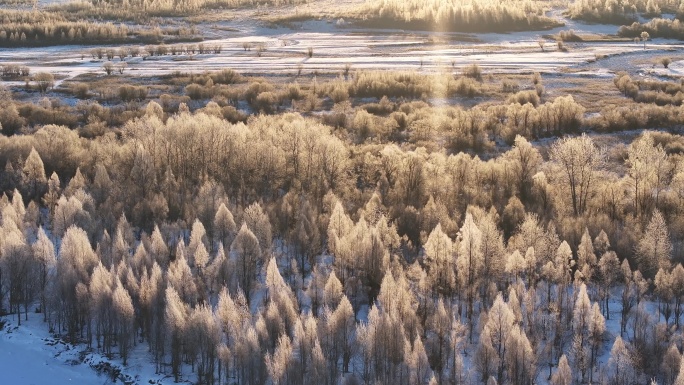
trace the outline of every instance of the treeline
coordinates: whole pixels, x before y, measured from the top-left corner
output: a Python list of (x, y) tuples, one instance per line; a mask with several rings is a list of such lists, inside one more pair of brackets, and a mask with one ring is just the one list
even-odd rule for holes
[[(150, 102), (144, 116), (126, 123), (118, 133), (85, 140), (66, 127), (48, 125), (31, 134), (0, 138), (0, 220), (0, 303), (20, 321), (36, 308), (56, 333), (126, 362), (135, 343), (147, 344), (159, 371), (207, 385), (220, 382), (300, 384), (343, 381), (412, 384), (466, 382), (532, 384), (549, 376), (553, 384), (600, 382), (623, 384), (655, 378), (661, 384), (673, 384), (680, 369), (679, 339), (684, 285), (682, 234), (684, 175), (681, 154), (670, 145), (683, 142), (680, 136), (648, 131), (624, 147), (607, 152), (587, 136), (568, 137), (549, 144), (546, 157), (520, 135), (506, 153), (484, 160), (468, 154), (368, 143), (360, 145), (314, 120), (291, 114), (257, 117), (236, 125), (202, 111), (192, 114), (185, 109), (163, 121), (163, 108)], [(620, 329), (607, 329), (605, 319), (619, 319)]]
[(656, 18), (644, 23), (635, 22), (630, 25), (622, 25), (618, 31), (618, 36), (634, 38), (641, 36), (642, 32), (647, 32), (651, 38), (663, 38), (684, 40), (684, 24), (678, 19), (672, 19)]
[(167, 40), (192, 40), (197, 39), (196, 31), (182, 28), (156, 28), (129, 27), (125, 24), (104, 23), (87, 21), (70, 21), (56, 13), (41, 11), (30, 11), (0, 10), (0, 18), (2, 22), (0, 26), (0, 45), (6, 47), (40, 46), (79, 43), (129, 43), (133, 42), (144, 43), (157, 43)]
[(414, 30), (481, 33), (486, 32), (505, 32), (529, 30), (541, 30), (554, 28), (562, 25), (557, 20), (544, 16), (546, 6), (543, 2), (522, 0), (492, 1), (456, 0), (442, 1), (438, 0), (418, 1), (379, 0), (367, 3), (353, 15), (356, 19), (355, 24), (372, 28), (396, 28)]
[(669, 105), (680, 106), (684, 100), (684, 85), (680, 83), (664, 81), (644, 80), (639, 80), (635, 81), (627, 74), (619, 74), (614, 80), (616, 87), (625, 95), (640, 103), (652, 103), (660, 106)]
[[(187, 16), (198, 13), (203, 10), (222, 8), (236, 8), (266, 6), (280, 6), (306, 4), (308, 0), (182, 0), (178, 1), (166, 0), (92, 0), (52, 7), (57, 10), (75, 10), (81, 15), (88, 17), (102, 16), (108, 18), (134, 19), (138, 20), (142, 17), (162, 17)], [(135, 15), (141, 11), (144, 15)]]
[(637, 21), (639, 15), (649, 18), (659, 17), (664, 13), (680, 13), (682, 9), (680, 0), (623, 0), (619, 1), (605, 0), (579, 0), (570, 3), (568, 7), (568, 13), (571, 18), (590, 22), (601, 23), (607, 23), (619, 25), (630, 24)]

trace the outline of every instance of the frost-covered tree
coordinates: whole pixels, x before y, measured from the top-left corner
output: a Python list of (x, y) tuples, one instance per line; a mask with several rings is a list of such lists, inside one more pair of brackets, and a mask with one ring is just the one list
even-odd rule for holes
[(167, 339), (171, 356), (171, 362), (170, 362), (172, 373), (176, 382), (180, 379), (182, 367), (182, 349), (188, 322), (189, 310), (186, 305), (181, 299), (176, 291), (172, 287), (166, 288), (165, 297), (166, 306), (165, 311), (165, 321), (166, 331), (169, 338)]
[(52, 293), (58, 305), (60, 325), (67, 329), (70, 340), (75, 341), (77, 332), (81, 330), (81, 320), (87, 317), (87, 308), (88, 298), (87, 289), (92, 271), (98, 263), (98, 259), (90, 244), (87, 233), (78, 227), (73, 226), (68, 228), (62, 240), (57, 263), (57, 289)]
[(39, 228), (37, 239), (32, 246), (33, 255), (39, 264), (39, 270), (38, 275), (40, 291), (41, 310), (44, 314), (44, 320), (47, 321), (48, 314), (47, 305), (48, 294), (47, 290), (49, 284), (51, 284), (54, 278), (54, 272), (52, 271), (56, 264), (56, 261), (54, 245), (47, 235), (43, 227)]
[(122, 361), (126, 366), (129, 355), (131, 346), (135, 337), (134, 319), (135, 313), (131, 297), (121, 284), (121, 282), (117, 282), (116, 287), (112, 294), (112, 302), (114, 319), (117, 338), (117, 343)]
[[(196, 219), (193, 223), (189, 242), (186, 251), (186, 257), (190, 266), (194, 267), (198, 267), (198, 264), (196, 260), (196, 253), (200, 252), (200, 246), (204, 248), (203, 252), (207, 253), (208, 240), (205, 228), (201, 221)], [(205, 255), (201, 255), (200, 258), (207, 257), (203, 262), (205, 263), (199, 268), (204, 267), (208, 261), (208, 254)]]
[(420, 336), (416, 335), (412, 345), (407, 339), (404, 350), (406, 357), (405, 359), (410, 377), (409, 382), (413, 384), (426, 384), (432, 376), (432, 374), (425, 349)]
[(589, 136), (583, 135), (579, 137), (571, 137), (558, 140), (552, 146), (550, 154), (552, 162), (558, 165), (562, 177), (570, 197), (572, 211), (576, 216), (585, 213), (587, 206), (587, 201), (591, 198), (596, 181), (596, 171), (601, 166), (603, 159), (603, 155)]
[(270, 252), (272, 241), (272, 228), (267, 214), (263, 210), (259, 203), (254, 203), (246, 208), (243, 214), (243, 221), (254, 234), (258, 240), (261, 250), (265, 252)]
[(458, 275), (462, 290), (466, 292), (467, 308), (467, 316), (470, 320), (469, 325), (469, 338), (472, 343), (474, 324), (473, 305), (477, 299), (476, 295), (478, 291), (484, 260), (482, 253), (482, 233), (476, 225), (470, 213), (467, 212), (464, 223), (459, 233), (459, 246), (457, 262), (456, 261)]
[(609, 307), (610, 293), (613, 286), (620, 276), (620, 263), (616, 253), (612, 251), (608, 251), (602, 255), (599, 261), (598, 267), (600, 275), (600, 282), (601, 286), (600, 295), (603, 299), (604, 304), (603, 307), (606, 315), (606, 319), (610, 319), (610, 311)]
[(657, 210), (655, 210), (651, 219), (636, 247), (636, 255), (639, 262), (639, 270), (643, 273), (645, 277), (654, 277), (659, 268), (669, 268), (671, 261), (672, 245), (667, 224), (662, 214)]
[(168, 266), (169, 262), (169, 249), (166, 242), (163, 237), (159, 228), (156, 224), (150, 238), (150, 245), (148, 251), (152, 260), (156, 262), (159, 266), (164, 267)]
[(536, 376), (536, 355), (524, 331), (519, 326), (515, 325), (510, 332), (506, 342), (505, 353), (505, 364), (507, 376), (510, 383), (525, 385), (532, 385)]
[(323, 299), (325, 305), (332, 309), (336, 308), (338, 306), (339, 302), (343, 296), (343, 288), (341, 282), (337, 278), (334, 271), (332, 271), (329, 276), (324, 288)]
[(551, 385), (573, 385), (573, 379), (572, 370), (569, 365), (566, 356), (562, 355), (558, 363), (558, 367), (556, 371), (553, 375), (551, 379)]
[(292, 346), (290, 338), (286, 335), (280, 335), (277, 345), (273, 354), (267, 353), (265, 359), (266, 367), (271, 381), (274, 385), (285, 384), (289, 382), (287, 376), (292, 364)]
[(681, 365), (682, 360), (682, 356), (679, 351), (675, 344), (671, 344), (665, 353), (660, 367), (662, 371), (664, 379), (664, 385), (674, 384), (679, 373)]
[(489, 214), (481, 217), (477, 224), (482, 235), (481, 240), (482, 269), (480, 283), (480, 290), (483, 294), (482, 303), (483, 307), (490, 307), (494, 295), (490, 295), (490, 289), (493, 284), (497, 284), (502, 277), (505, 269), (505, 251), (503, 235), (497, 226), (494, 214)]
[(217, 350), (220, 340), (220, 329), (216, 318), (209, 305), (202, 304), (192, 310), (187, 321), (187, 344), (191, 345), (190, 349), (196, 354), (197, 370), (197, 384), (213, 384), (215, 379), (215, 372), (218, 353)]
[(34, 147), (31, 151), (25, 161), (22, 171), (22, 181), (25, 189), (25, 193), (30, 200), (39, 198), (44, 192), (47, 182), (44, 165), (42, 159)]
[(599, 350), (603, 343), (603, 339), (606, 328), (605, 324), (605, 320), (597, 303), (594, 303), (591, 311), (588, 328), (588, 337), (591, 348), (591, 354), (589, 364), (590, 380), (588, 381), (593, 382), (593, 377), (594, 369), (599, 352)]
[(594, 249), (593, 243), (586, 226), (584, 232), (581, 238), (580, 243), (577, 249), (577, 268), (582, 274), (583, 278), (587, 281), (591, 280), (597, 263), (597, 258)]
[(84, 209), (83, 204), (77, 197), (73, 196), (69, 197), (63, 196), (58, 201), (55, 210), (53, 222), (53, 231), (56, 237), (63, 237), (65, 233), (70, 226), (87, 226), (91, 215)]
[(646, 132), (639, 138), (631, 143), (628, 149), (628, 156), (626, 163), (628, 166), (628, 182), (631, 188), (631, 194), (634, 204), (634, 216), (637, 217), (648, 213), (653, 204), (657, 205), (660, 192), (665, 185), (666, 179), (670, 166), (667, 160), (667, 155), (661, 145), (656, 146), (654, 140), (653, 136), (650, 132)]
[(513, 170), (515, 174), (515, 180), (518, 186), (518, 190), (523, 201), (527, 200), (531, 193), (532, 182), (532, 178), (537, 172), (538, 168), (542, 162), (542, 158), (538, 150), (523, 137), (518, 134), (515, 138), (513, 147), (505, 156), (510, 159)]
[(229, 245), (236, 234), (237, 230), (233, 215), (224, 203), (221, 203), (214, 217), (213, 226), (214, 236), (216, 241), (221, 242), (225, 245)]
[(509, 306), (505, 303), (501, 294), (498, 294), (492, 306), (487, 315), (487, 320), (481, 334), (482, 344), (490, 345), (493, 350), (494, 354), (493, 362), (495, 363), (497, 382), (503, 383), (506, 364), (505, 356), (507, 347), (508, 339), (514, 326), (514, 315)]
[(574, 307), (572, 324), (574, 335), (572, 349), (573, 363), (574, 367), (580, 371), (582, 383), (586, 381), (586, 375), (591, 366), (590, 361), (591, 357), (589, 333), (589, 328), (591, 313), (591, 304), (587, 292), (586, 284), (581, 284)]
[(0, 284), (6, 284), (9, 297), (10, 312), (17, 315), (18, 324), (21, 325), (21, 305), (24, 305), (25, 318), (28, 314), (27, 304), (33, 300), (36, 287), (35, 282), (36, 278), (35, 274), (37, 271), (33, 256), (24, 236), (11, 217), (4, 217), (15, 210), (10, 207), (2, 210), (3, 216), (3, 222), (0, 228), (0, 273), (4, 273), (5, 277), (4, 282), (0, 281)]
[(51, 219), (54, 217), (55, 207), (60, 197), (61, 189), (61, 183), (57, 174), (53, 172), (50, 177), (49, 181), (47, 183), (47, 191), (43, 198), (43, 203), (48, 207)]
[(198, 299), (198, 293), (191, 269), (184, 255), (184, 244), (181, 240), (177, 246), (176, 259), (171, 263), (167, 272), (167, 278), (168, 286), (174, 289), (174, 293), (180, 297), (184, 304), (194, 305)]
[(442, 231), (441, 226), (439, 223), (430, 234), (427, 241), (424, 246), (425, 250), (425, 262), (428, 272), (428, 276), (435, 294), (441, 294), (449, 296), (454, 292), (456, 283), (456, 273), (455, 269), (456, 263), (453, 251), (453, 244), (450, 238)]
[(625, 385), (631, 383), (630, 379), (634, 377), (634, 369), (631, 355), (627, 346), (621, 337), (617, 336), (611, 349), (610, 356), (607, 366), (608, 370), (608, 377), (612, 383)]
[(243, 223), (231, 246), (231, 256), (235, 258), (236, 274), (238, 283), (244, 292), (248, 302), (249, 303), (257, 271), (258, 264), (261, 259), (262, 251), (258, 239), (245, 223)]

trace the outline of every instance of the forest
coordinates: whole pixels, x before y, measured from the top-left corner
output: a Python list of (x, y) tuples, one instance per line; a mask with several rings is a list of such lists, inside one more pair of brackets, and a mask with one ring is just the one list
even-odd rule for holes
[[(672, 0), (483, 1), (315, 0), (112, 0), (39, 4), (22, 0), (0, 0), (0, 68), (0, 350), (15, 348), (13, 337), (37, 325), (51, 336), (41, 342), (77, 351), (71, 366), (89, 365), (85, 357), (96, 354), (118, 369), (109, 381), (134, 384), (265, 385), (307, 384), (500, 385), (684, 385), (684, 46), (684, 2)], [(140, 370), (141, 362), (159, 377), (123, 376)]]
[[(679, 338), (684, 288), (681, 218), (684, 187), (680, 136), (648, 130), (617, 148), (602, 148), (588, 135), (571, 135), (540, 148), (518, 134), (507, 151), (487, 159), (457, 151), (364, 140), (296, 113), (257, 116), (233, 124), (209, 107), (191, 113), (183, 103), (173, 115), (151, 100), (141, 114), (116, 131), (88, 139), (64, 126), (45, 125), (31, 133), (0, 138), (3, 163), (0, 296), (4, 309), (18, 319), (42, 316), (51, 330), (68, 340), (125, 360), (132, 345), (147, 344), (158, 370), (201, 383), (372, 383), (500, 383), (531, 384), (548, 377), (553, 384), (600, 382), (619, 384), (652, 377), (672, 385), (680, 368)], [(611, 331), (605, 327), (612, 318), (619, 327)], [(599, 370), (598, 357), (608, 357)]]

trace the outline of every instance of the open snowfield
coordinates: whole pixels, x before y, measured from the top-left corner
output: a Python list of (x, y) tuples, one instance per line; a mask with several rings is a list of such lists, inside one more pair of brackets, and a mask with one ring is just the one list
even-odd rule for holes
[[(8, 322), (0, 332), (0, 370), (3, 374), (0, 383), (18, 385), (68, 385), (72, 384), (89, 385), (120, 383), (124, 380), (131, 384), (155, 384), (160, 385), (173, 383), (173, 379), (161, 374), (154, 374), (154, 364), (147, 350), (147, 344), (139, 344), (133, 350), (127, 366), (123, 367), (117, 356), (112, 361), (96, 353), (88, 352), (86, 345), (71, 345), (51, 336), (40, 314), (29, 314), (29, 321), (22, 319), (21, 326), (17, 326), (16, 316), (9, 316), (2, 318)], [(118, 373), (116, 382), (109, 373)]]

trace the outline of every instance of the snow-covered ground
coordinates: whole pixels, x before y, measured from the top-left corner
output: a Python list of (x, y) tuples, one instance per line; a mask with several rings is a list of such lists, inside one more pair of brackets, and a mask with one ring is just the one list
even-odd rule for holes
[[(237, 18), (219, 23), (206, 23), (199, 27), (211, 39), (204, 42), (207, 47), (222, 46), (221, 54), (185, 55), (127, 59), (127, 73), (144, 76), (167, 74), (175, 71), (192, 72), (230, 68), (246, 74), (281, 75), (340, 72), (345, 65), (351, 64), (353, 69), (387, 70), (455, 71), (472, 64), (478, 64), (489, 73), (514, 73), (576, 71), (588, 70), (587, 75), (611, 76), (616, 72), (651, 68), (657, 57), (684, 52), (684, 45), (677, 41), (658, 39), (649, 42), (645, 50), (643, 45), (621, 41), (567, 43), (568, 52), (558, 51), (554, 41), (548, 41), (543, 52), (537, 43), (543, 36), (571, 28), (578, 32), (604, 36), (616, 33), (618, 27), (580, 23), (563, 18), (567, 26), (550, 31), (520, 32), (509, 34), (483, 34), (472, 37), (478, 42), (462, 41), (463, 34), (356, 29), (337, 24), (334, 20), (315, 20), (277, 28), (262, 25), (255, 21)], [(29, 66), (33, 73), (47, 71), (70, 78), (86, 73), (103, 73), (101, 67), (104, 61), (92, 61), (89, 54), (91, 46), (61, 46), (55, 47), (4, 49), (0, 51), (0, 64), (13, 63)], [(658, 70), (658, 75), (679, 76), (684, 75), (684, 62), (673, 62), (669, 69)], [(257, 56), (256, 45), (262, 45), (267, 49), (261, 56)], [(246, 52), (242, 47), (245, 42), (253, 43), (254, 48)], [(309, 58), (307, 54), (309, 48), (313, 48), (313, 57)]]
[(40, 316), (33, 314), (28, 323), (23, 323), (21, 327), (15, 327), (16, 323), (10, 318), (6, 319), (11, 322), (0, 332), (0, 372), (2, 372), (2, 382), (8, 384), (40, 385), (45, 384), (59, 385), (68, 384), (101, 384), (106, 380), (100, 377), (91, 369), (82, 365), (72, 365), (67, 362), (78, 357), (76, 350), (69, 347), (52, 339), (44, 326), (34, 321)]
[[(173, 377), (154, 373), (155, 366), (148, 351), (146, 343), (139, 344), (132, 350), (127, 367), (123, 366), (117, 356), (110, 360), (100, 354), (88, 351), (85, 345), (70, 345), (50, 335), (46, 325), (42, 320), (42, 314), (30, 314), (27, 322), (22, 318), (21, 326), (17, 326), (16, 316), (9, 316), (1, 318), (7, 323), (0, 333), (0, 383), (19, 385), (69, 385), (73, 384), (86, 385), (122, 383), (124, 379), (130, 384), (153, 384), (160, 385), (173, 383)], [(111, 373), (116, 373), (118, 378), (114, 382)]]

